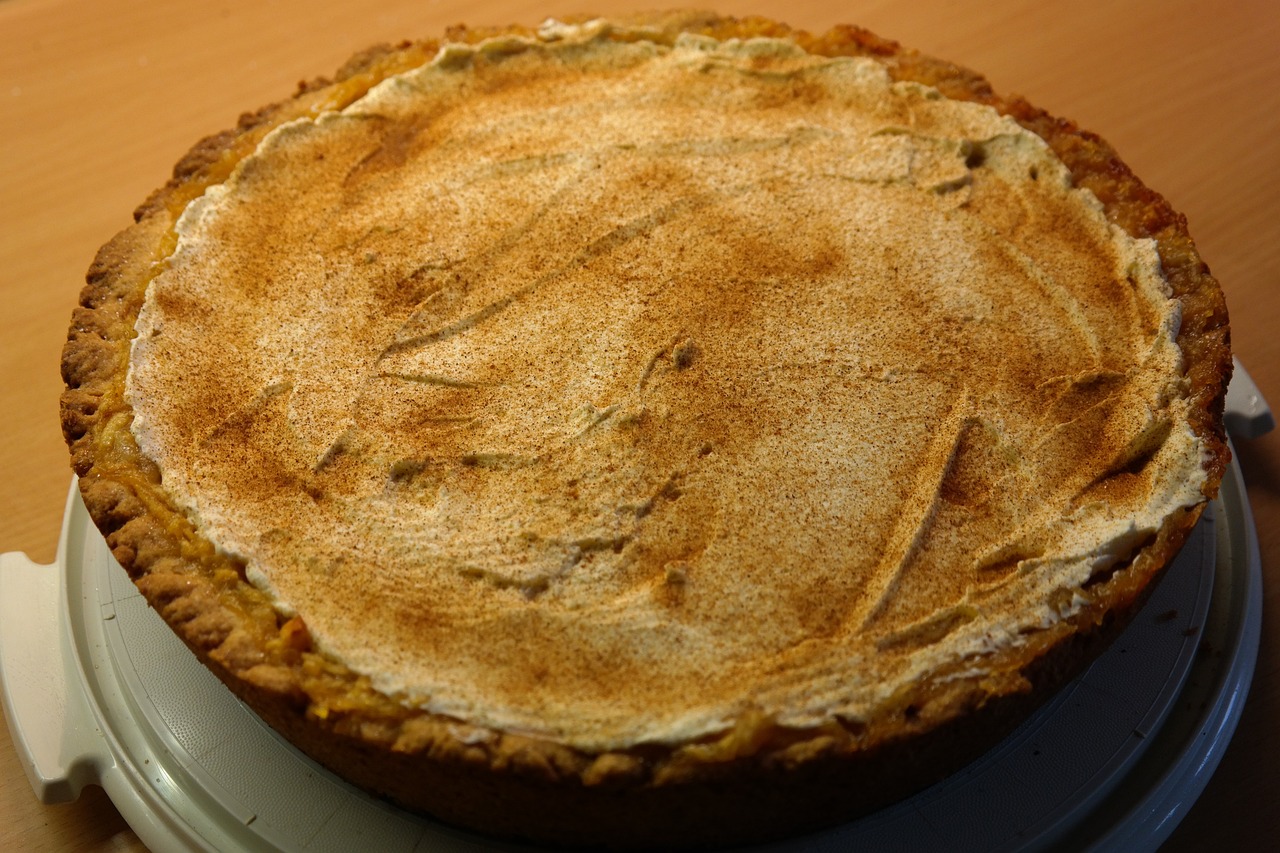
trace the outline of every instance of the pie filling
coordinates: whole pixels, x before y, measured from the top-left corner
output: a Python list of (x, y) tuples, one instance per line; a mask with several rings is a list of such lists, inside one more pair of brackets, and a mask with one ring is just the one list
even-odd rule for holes
[(165, 488), (211, 542), (238, 559), (284, 613), (301, 615), (318, 648), (408, 704), (496, 729), (546, 736), (591, 751), (716, 734), (750, 712), (796, 728), (862, 718), (924, 673), (970, 675), (988, 654), (1067, 617), (1089, 599), (1089, 581), (1130, 559), (1174, 510), (1202, 502), (1204, 446), (1188, 426), (1177, 302), (1169, 297), (1153, 242), (1126, 236), (1038, 138), (988, 107), (950, 100), (917, 83), (894, 83), (874, 60), (817, 57), (779, 40), (609, 40), (592, 24), (445, 48), (430, 63), (389, 78), (343, 109), (282, 125), (180, 216), (175, 250), (149, 288), (136, 328), (126, 392), (140, 449), (159, 464)]

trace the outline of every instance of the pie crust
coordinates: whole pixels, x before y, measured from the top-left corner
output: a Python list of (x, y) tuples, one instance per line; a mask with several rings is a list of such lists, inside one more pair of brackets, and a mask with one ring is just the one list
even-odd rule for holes
[[(729, 19), (701, 13), (673, 13), (608, 22), (583, 19), (536, 29), (452, 30), (445, 39), (373, 48), (356, 56), (330, 80), (308, 82), (290, 99), (241, 117), (238, 127), (200, 142), (176, 165), (172, 179), (136, 210), (134, 224), (102, 248), (90, 269), (63, 355), (62, 423), (86, 506), (116, 557), (151, 603), (204, 664), (283, 736), (342, 777), (405, 806), (496, 835), (558, 843), (624, 847), (713, 845), (762, 840), (848, 820), (942, 779), (993, 744), (1099, 653), (1139, 606), (1216, 491), (1229, 456), (1221, 421), (1230, 364), (1228, 317), (1220, 290), (1192, 243), (1183, 217), (1139, 181), (1103, 140), (1016, 98), (999, 95), (977, 74), (847, 26), (816, 37), (764, 19)], [(242, 163), (289, 140), (288, 128), (316, 128), (393, 77), (452, 62), (467, 70), (526, 54), (565, 57), (554, 45), (577, 40), (609, 50), (740, 49), (730, 60), (763, 75), (817, 57), (864, 57), (919, 98), (986, 105), (1046, 142), (1074, 186), (1092, 193), (1105, 220), (1154, 250), (1160, 278), (1178, 307), (1164, 322), (1180, 354), (1173, 424), (1156, 417), (1138, 431), (1143, 444), (1104, 464), (1081, 492), (1095, 505), (1127, 506), (1126, 490), (1159, 481), (1160, 442), (1182, 434), (1195, 454), (1193, 494), (1123, 541), (1080, 582), (1036, 605), (1039, 623), (1008, 621), (1008, 638), (941, 657), (850, 712), (836, 700), (795, 704), (818, 688), (773, 688), (785, 674), (730, 684), (715, 669), (745, 666), (730, 654), (684, 677), (729, 696), (709, 711), (687, 686), (690, 710), (682, 717), (664, 690), (670, 650), (655, 665), (655, 684), (600, 662), (596, 674), (555, 686), (556, 665), (533, 678), (533, 665), (511, 652), (528, 683), (477, 699), (465, 677), (419, 689), (379, 663), (360, 665), (328, 626), (313, 636), (314, 621), (260, 572), (261, 558), (210, 538), (221, 517), (183, 491), (194, 480), (173, 463), (157, 411), (184, 405), (157, 401), (152, 359), (181, 311), (149, 307), (168, 292), (154, 283), (179, 274), (213, 187), (248, 187)], [(635, 538), (602, 541), (635, 564), (661, 567), (642, 607), (680, 614), (682, 596), (694, 596), (701, 564), (673, 551), (643, 562)], [(981, 418), (956, 404), (935, 415), (922, 436), (941, 434), (940, 485), (929, 493), (928, 519), (943, 500), (960, 507), (958, 449)], [(954, 596), (875, 639), (886, 659), (955, 633), (982, 605), (959, 607)], [(644, 366), (641, 386), (660, 370), (675, 376), (718, 365), (714, 322), (684, 326)], [(531, 573), (505, 575), (467, 563), (467, 582), (514, 609), (537, 607), (559, 578)], [(1106, 432), (1127, 415), (1084, 416), (1098, 407), (1084, 391), (1119, 379), (1100, 369), (1052, 401), (1069, 409), (1057, 423)], [(692, 457), (733, 456), (738, 428), (756, 434), (793, 424), (775, 413), (690, 446)], [(851, 599), (863, 625), (894, 607), (901, 571), (873, 596)], [(704, 494), (681, 474), (658, 480), (637, 519), (682, 493)], [(1041, 555), (1011, 545), (985, 561), (1006, 574), (1031, 573)], [(807, 528), (803, 518), (780, 511), (788, 526), (777, 562), (795, 568)], [(411, 458), (391, 466), (387, 489), (415, 480), (434, 461)], [(333, 495), (313, 483), (285, 479), (270, 488), (322, 504)], [(377, 619), (387, 602), (343, 601), (340, 607), (370, 616), (373, 635), (400, 636)], [(477, 627), (475, 641), (448, 648), (481, 660), (504, 648)], [(608, 696), (578, 712), (574, 692), (592, 693), (593, 679), (625, 709), (610, 716)], [(892, 453), (883, 445), (870, 450), (887, 490), (897, 481)], [(696, 514), (643, 541), (653, 551), (701, 521)], [(472, 452), (458, 457), (470, 469), (508, 465), (511, 460)], [(482, 512), (450, 522), (458, 528), (488, 523), (496, 541), (504, 528)], [(584, 433), (614, 414), (606, 406), (578, 413)], [(812, 626), (826, 602), (811, 588), (800, 606)], [(209, 424), (236, 423), (210, 389)], [(750, 497), (742, 520), (781, 500), (767, 492)], [(401, 371), (392, 377), (451, 388), (453, 380)], [(968, 172), (984, 169), (984, 151), (964, 150)], [(235, 384), (236, 377), (191, 377), (191, 386)], [(977, 193), (985, 185), (967, 175), (951, 189)], [(694, 424), (721, 423), (721, 415), (702, 410)], [(542, 703), (519, 708), (520, 690)], [(860, 533), (894, 543), (894, 531)], [(787, 102), (811, 96), (792, 86)], [(175, 401), (192, 396), (171, 383)], [(626, 694), (628, 678), (645, 685)], [(584, 560), (579, 536), (574, 566)]]

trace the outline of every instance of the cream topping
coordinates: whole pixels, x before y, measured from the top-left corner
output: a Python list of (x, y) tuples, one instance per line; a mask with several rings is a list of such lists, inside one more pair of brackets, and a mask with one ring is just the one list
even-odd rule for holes
[(1089, 578), (1132, 555), (1174, 509), (1201, 501), (1202, 447), (1186, 424), (1176, 301), (1169, 298), (1153, 243), (1125, 236), (1038, 138), (986, 107), (948, 100), (925, 86), (893, 82), (875, 61), (814, 57), (783, 41), (607, 41), (596, 24), (443, 49), (432, 63), (387, 80), (346, 109), (284, 125), (180, 217), (177, 250), (151, 286), (137, 324), (127, 391), (140, 448), (160, 465), (166, 488), (219, 548), (239, 557), (285, 612), (301, 614), (319, 646), (392, 695), (462, 720), (600, 749), (713, 734), (750, 709), (797, 727), (864, 715), (924, 672), (980, 668), (981, 657), (1079, 608)]

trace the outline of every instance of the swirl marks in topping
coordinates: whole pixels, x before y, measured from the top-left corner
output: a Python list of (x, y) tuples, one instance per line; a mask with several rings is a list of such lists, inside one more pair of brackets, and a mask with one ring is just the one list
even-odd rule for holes
[(857, 717), (932, 666), (969, 659), (1062, 617), (1091, 578), (1131, 552), (1171, 509), (1198, 501), (1199, 447), (1180, 417), (1176, 306), (1165, 295), (1154, 250), (1114, 229), (1039, 140), (993, 112), (889, 79), (872, 61), (815, 58), (779, 41), (608, 42), (586, 30), (557, 32), (554, 40), (446, 48), (436, 61), (383, 83), (344, 111), (284, 125), (181, 217), (177, 247), (140, 313), (128, 387), (137, 439), (198, 525), (288, 611), (302, 615), (316, 644), (392, 694), (473, 723), (553, 736), (590, 750), (710, 735), (749, 706), (793, 727)]

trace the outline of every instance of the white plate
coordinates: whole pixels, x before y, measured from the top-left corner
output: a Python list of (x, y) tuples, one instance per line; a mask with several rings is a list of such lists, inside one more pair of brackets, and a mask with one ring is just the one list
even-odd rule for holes
[[(150, 608), (118, 567), (72, 491), (57, 566), (40, 566), (8, 553), (0, 564), (0, 669), (10, 727), (41, 800), (71, 800), (87, 782), (101, 783), (140, 838), (154, 850), (185, 849), (388, 850), (493, 850), (493, 843), (402, 812), (351, 788), (297, 752), (233, 697), (194, 657)], [(1260, 614), (1260, 571), (1252, 525), (1234, 466), (1217, 500), (1139, 616), (1103, 657), (993, 751), (947, 780), (902, 803), (841, 828), (769, 849), (940, 849), (1034, 849), (1099, 842), (1118, 850), (1153, 849), (1170, 832), (1208, 781), (1236, 724), (1256, 655)]]
[[(203, 667), (143, 600), (110, 554), (72, 487), (56, 564), (38, 566), (19, 554), (0, 555), (0, 684), (12, 736), (37, 796), (46, 803), (72, 800), (87, 783), (100, 783), (143, 842), (153, 850), (491, 850), (500, 845), (394, 808), (345, 784), (293, 748), (264, 724)], [(1141, 613), (1105, 655), (991, 752), (943, 782), (897, 805), (830, 831), (763, 849), (992, 850), (1100, 849), (1153, 850), (1168, 836), (1208, 782), (1236, 726), (1256, 661), (1261, 615), (1261, 570), (1254, 528), (1238, 467), (1233, 461), (1213, 504)]]

